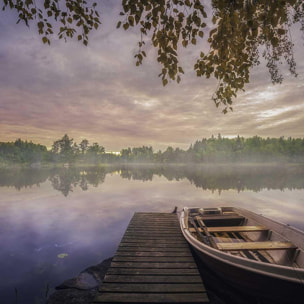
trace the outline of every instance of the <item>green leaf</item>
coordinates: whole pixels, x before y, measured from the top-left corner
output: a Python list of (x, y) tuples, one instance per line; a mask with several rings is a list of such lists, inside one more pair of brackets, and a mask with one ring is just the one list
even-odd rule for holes
[(168, 80), (166, 79), (164, 79), (162, 80), (163, 86), (166, 86), (168, 84)]

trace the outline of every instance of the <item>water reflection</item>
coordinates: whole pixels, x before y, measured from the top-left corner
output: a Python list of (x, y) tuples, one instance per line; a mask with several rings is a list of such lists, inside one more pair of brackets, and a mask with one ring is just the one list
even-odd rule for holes
[(304, 180), (303, 168), (294, 166), (276, 167), (200, 166), (191, 168), (180, 166), (157, 167), (129, 166), (125, 165), (119, 167), (28, 169), (0, 170), (0, 260), (4, 262), (0, 271), (0, 303), (15, 303), (15, 287), (20, 297), (18, 304), (35, 303), (35, 297), (44, 297), (46, 283), (52, 288), (63, 281), (76, 275), (85, 268), (113, 255), (134, 212), (171, 212), (176, 205), (180, 211), (183, 206), (236, 206), (250, 210), (303, 229), (304, 207)]
[(272, 165), (268, 165), (255, 166), (251, 165), (245, 166), (230, 166), (226, 165), (218, 166), (211, 165), (185, 166), (149, 166), (124, 165), (118, 166), (81, 168), (77, 167), (71, 168), (35, 169), (16, 169), (12, 170), (4, 169), (0, 169), (0, 186), (12, 186), (19, 190), (24, 188), (43, 183), (49, 179), (53, 188), (62, 193), (65, 197), (77, 187), (84, 191), (88, 190), (90, 186), (96, 187), (105, 181), (107, 174), (119, 174), (121, 178), (131, 180), (152, 181), (155, 176), (164, 177), (169, 181), (186, 179), (197, 187), (206, 190), (219, 191), (234, 189), (239, 192), (247, 190), (258, 192), (264, 189), (282, 190), (287, 189), (291, 190), (304, 188), (304, 166), (288, 165), (276, 166)]

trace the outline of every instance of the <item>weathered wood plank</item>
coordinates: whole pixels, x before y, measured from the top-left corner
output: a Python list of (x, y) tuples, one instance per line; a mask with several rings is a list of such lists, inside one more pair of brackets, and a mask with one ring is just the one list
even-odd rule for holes
[(154, 229), (163, 230), (171, 229), (173, 227), (178, 226), (174, 224), (161, 224), (159, 223), (151, 224), (143, 222), (143, 223), (133, 223), (127, 227), (128, 229), (132, 228), (136, 229), (137, 226), (137, 229), (140, 228), (144, 231), (149, 230), (149, 229), (152, 230)]
[(153, 247), (142, 245), (140, 246), (121, 246), (117, 249), (120, 251), (133, 251), (152, 252), (156, 252), (163, 251), (170, 252), (168, 251), (175, 252), (184, 252), (185, 250), (190, 251), (189, 247), (162, 247)]
[(165, 293), (156, 294), (158, 293), (146, 294), (143, 297), (143, 294), (129, 293), (105, 293), (99, 295), (95, 301), (101, 303), (208, 303), (208, 298), (206, 293), (192, 293), (190, 297), (189, 294), (172, 293), (164, 294)]
[[(175, 276), (181, 276), (183, 277), (188, 276), (199, 275), (199, 273), (198, 269), (193, 268), (187, 269), (178, 269), (170, 268), (165, 269), (139, 268), (112, 268), (110, 267), (107, 272), (108, 275), (114, 274), (117, 275), (160, 275), (164, 276), (168, 275)], [(188, 282), (188, 278), (185, 278), (184, 281)]]
[(165, 229), (166, 230), (161, 230), (156, 228), (152, 230), (142, 229), (129, 229), (129, 227), (126, 231), (126, 233), (130, 234), (130, 233), (139, 235), (143, 234), (154, 235), (182, 235), (182, 232), (179, 230), (175, 229), (171, 230)]
[(157, 228), (149, 229), (139, 229), (131, 228), (133, 229), (127, 228), (126, 233), (130, 233), (143, 234), (147, 233), (150, 234), (162, 234), (167, 235), (174, 234), (172, 235), (178, 234), (176, 235), (181, 235), (182, 232), (180, 230), (174, 229), (171, 230), (166, 228), (167, 229), (160, 229), (156, 227)]
[(193, 262), (193, 257), (163, 257), (159, 256), (153, 257), (146, 257), (134, 256), (128, 257), (117, 255), (115, 255), (112, 261), (117, 262), (156, 262), (161, 263), (165, 262), (169, 263), (178, 262)]
[(140, 228), (131, 227), (127, 227), (126, 232), (139, 233), (152, 233), (171, 234), (178, 234), (182, 233), (181, 230), (176, 227), (175, 229), (172, 229), (172, 225), (171, 228), (165, 227), (160, 227), (154, 226), (156, 227), (143, 227), (139, 229)]
[(244, 218), (243, 216), (233, 215), (204, 215), (202, 216), (201, 216), (203, 221), (208, 221), (225, 220), (243, 220)]
[(183, 263), (175, 262), (170, 263), (168, 262), (159, 263), (157, 262), (112, 262), (110, 267), (131, 268), (197, 268), (195, 262), (185, 262), (187, 263), (181, 262)]
[(104, 283), (99, 289), (99, 291), (104, 292), (125, 292), (148, 293), (181, 293), (206, 292), (204, 285), (199, 283), (195, 284), (166, 284), (142, 284), (140, 283), (136, 284), (132, 283), (128, 284), (118, 283)]
[[(263, 226), (225, 226), (223, 227), (208, 227), (207, 229), (208, 231), (213, 233), (218, 232), (254, 232), (265, 231), (270, 230)], [(189, 231), (191, 232), (195, 232), (195, 230), (194, 228), (190, 228)], [(200, 227), (199, 229), (202, 231), (202, 230)]]
[(180, 235), (162, 235), (160, 234), (156, 235), (150, 234), (146, 235), (142, 234), (139, 235), (135, 234), (131, 234), (127, 233), (129, 234), (125, 234), (123, 238), (136, 239), (144, 239), (149, 240), (158, 239), (171, 240), (169, 239), (179, 240), (183, 240), (183, 237)]
[(281, 242), (275, 241), (273, 242), (270, 241), (266, 242), (252, 242), (232, 243), (217, 243), (219, 249), (224, 251), (237, 250), (272, 250), (289, 249), (293, 249), (297, 248), (295, 245), (289, 242)]
[(180, 238), (179, 239), (173, 238), (169, 239), (159, 239), (155, 238), (151, 239), (135, 238), (129, 237), (123, 237), (122, 240), (122, 242), (127, 243), (139, 243), (152, 244), (154, 243), (163, 244), (161, 243), (168, 244), (172, 243), (177, 244), (185, 244), (184, 239)]
[(138, 241), (136, 242), (121, 242), (119, 246), (119, 248), (124, 247), (141, 247), (139, 246), (147, 247), (152, 246), (150, 247), (159, 248), (187, 248), (189, 247), (188, 244), (178, 243), (159, 243), (155, 241), (154, 242), (150, 241), (148, 241), (142, 242)]
[[(180, 276), (174, 275), (106, 275), (103, 282), (110, 283), (162, 283), (185, 283), (185, 278)], [(202, 283), (201, 277), (198, 275), (194, 275), (190, 276), (186, 276), (186, 282), (189, 283)]]
[(193, 258), (192, 254), (189, 249), (189, 251), (180, 251), (182, 252), (176, 251), (157, 251), (153, 252), (139, 251), (123, 251), (117, 250), (115, 256), (123, 256), (146, 257), (189, 257)]

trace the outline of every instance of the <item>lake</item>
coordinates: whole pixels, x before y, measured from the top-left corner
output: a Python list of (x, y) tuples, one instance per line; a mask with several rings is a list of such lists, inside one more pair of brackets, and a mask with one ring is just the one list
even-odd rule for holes
[(180, 211), (184, 206), (216, 207), (221, 206), (239, 206), (304, 230), (304, 165), (284, 165), (278, 166), (273, 165), (217, 166), (205, 165), (187, 166), (159, 166), (129, 165), (110, 167), (31, 169), (0, 169), (0, 257), (1, 261), (0, 292), (0, 304), (15, 303), (17, 297), (19, 304), (45, 303), (45, 295), (47, 288), (51, 291), (64, 280), (73, 277), (86, 268), (114, 255), (121, 238), (134, 212), (142, 211), (149, 212), (172, 212), (176, 205)]

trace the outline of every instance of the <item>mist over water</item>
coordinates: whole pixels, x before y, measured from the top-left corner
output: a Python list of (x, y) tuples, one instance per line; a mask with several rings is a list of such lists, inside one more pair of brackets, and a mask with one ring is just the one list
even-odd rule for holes
[(183, 206), (239, 206), (291, 225), (304, 230), (304, 168), (297, 166), (197, 166), (193, 167), (177, 166), (125, 166), (119, 167), (38, 169), (0, 169), (0, 258), (2, 262), (0, 281), (0, 304), (12, 303), (16, 300), (15, 287), (18, 291), (18, 303), (42, 303), (47, 284), (52, 288), (63, 281), (74, 276), (87, 267), (96, 264), (113, 255), (134, 212), (142, 211), (149, 212), (171, 212), (176, 205), (180, 211)]

